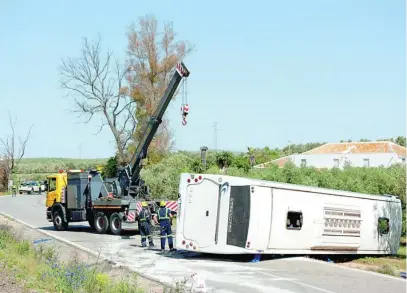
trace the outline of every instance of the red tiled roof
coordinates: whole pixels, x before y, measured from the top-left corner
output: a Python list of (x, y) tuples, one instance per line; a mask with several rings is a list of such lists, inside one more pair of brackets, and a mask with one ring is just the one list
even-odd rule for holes
[(392, 143), (391, 142), (391, 147), (392, 151), (396, 153), (398, 156), (402, 157), (406, 157), (407, 149), (405, 147)]
[[(406, 157), (407, 152), (407, 148), (388, 141), (380, 141), (376, 142), (356, 142), (334, 143), (329, 143), (303, 153), (302, 154), (318, 154), (353, 153), (396, 153), (400, 157)], [(290, 160), (290, 156), (286, 156), (278, 159), (255, 166), (255, 167), (259, 168), (263, 168), (271, 164), (276, 164), (280, 167), (282, 167)]]
[(345, 153), (396, 153), (400, 156), (406, 157), (406, 148), (398, 145), (394, 143), (386, 141), (380, 141), (378, 142), (357, 142), (335, 143), (330, 143), (326, 144), (314, 149), (303, 153), (304, 154), (322, 154)]

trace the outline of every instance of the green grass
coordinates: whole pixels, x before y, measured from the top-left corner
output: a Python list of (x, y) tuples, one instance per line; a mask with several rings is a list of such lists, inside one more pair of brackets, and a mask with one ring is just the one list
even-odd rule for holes
[(356, 259), (353, 263), (362, 265), (361, 268), (370, 270), (385, 274), (391, 275), (399, 277), (401, 272), (406, 270), (406, 246), (401, 246), (398, 251), (396, 255), (392, 256), (378, 257), (367, 257)]
[(27, 240), (18, 240), (13, 234), (8, 226), (1, 225), (0, 228), (0, 263), (17, 278), (17, 280), (29, 289), (34, 289), (38, 292), (62, 292), (66, 293), (81, 292), (97, 292), (102, 293), (106, 292), (119, 293), (140, 293), (145, 292), (137, 286), (137, 275), (120, 280), (115, 280), (105, 273), (101, 271), (95, 266), (91, 267), (75, 259), (65, 263), (58, 261), (54, 250), (50, 249), (33, 249)]

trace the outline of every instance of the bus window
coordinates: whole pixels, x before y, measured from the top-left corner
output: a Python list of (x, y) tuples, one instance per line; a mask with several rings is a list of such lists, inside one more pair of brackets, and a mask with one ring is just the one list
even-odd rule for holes
[(245, 248), (246, 244), (249, 227), (250, 219), (250, 186), (232, 186), (231, 188), (229, 206), (228, 226), (227, 231), (227, 244), (239, 247)]
[(378, 220), (378, 230), (380, 235), (387, 234), (389, 233), (390, 226), (389, 225), (389, 220), (388, 218), (384, 218), (380, 217)]
[(302, 212), (297, 212), (289, 211), (287, 214), (287, 223), (286, 228), (289, 229), (296, 230), (300, 230), (302, 227), (303, 219)]

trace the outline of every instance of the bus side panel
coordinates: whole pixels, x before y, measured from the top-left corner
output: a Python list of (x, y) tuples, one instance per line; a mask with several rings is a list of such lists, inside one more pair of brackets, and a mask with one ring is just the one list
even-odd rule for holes
[[(396, 254), (399, 248), (400, 244), (400, 240), (402, 229), (402, 211), (400, 203), (392, 202), (387, 202), (383, 201), (376, 204), (374, 219), (372, 221), (372, 228), (375, 238), (377, 238), (376, 243), (376, 249), (379, 251), (385, 251), (390, 254)], [(383, 231), (380, 227), (384, 229), (387, 225), (389, 231)]]
[(272, 190), (270, 187), (252, 186), (251, 193), (251, 212), (249, 230), (247, 240), (247, 249), (256, 250), (267, 250), (269, 240), (271, 224), (272, 200)]

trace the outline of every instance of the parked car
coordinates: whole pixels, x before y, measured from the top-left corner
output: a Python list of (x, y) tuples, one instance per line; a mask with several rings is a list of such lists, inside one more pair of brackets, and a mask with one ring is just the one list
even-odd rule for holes
[[(19, 194), (27, 193), (26, 194), (38, 193), (39, 189), (38, 184), (38, 182), (34, 181), (28, 181), (22, 183), (19, 188)], [(45, 191), (45, 185), (43, 184), (40, 185), (41, 191), (41, 192)]]

